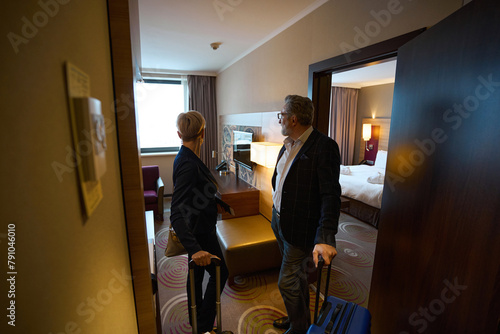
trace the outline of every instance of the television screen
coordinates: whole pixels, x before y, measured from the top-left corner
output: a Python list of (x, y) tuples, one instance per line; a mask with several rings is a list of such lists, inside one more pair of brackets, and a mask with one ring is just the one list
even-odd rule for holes
[(239, 131), (233, 131), (233, 160), (243, 166), (252, 170), (253, 164), (250, 159), (250, 148), (253, 136), (253, 133), (249, 132)]

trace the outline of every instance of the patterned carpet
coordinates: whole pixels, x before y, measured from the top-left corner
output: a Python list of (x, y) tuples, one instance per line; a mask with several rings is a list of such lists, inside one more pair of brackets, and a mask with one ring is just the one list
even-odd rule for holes
[[(287, 314), (277, 286), (278, 269), (235, 278), (235, 284), (231, 286), (226, 285), (221, 297), (222, 319), (223, 329), (232, 331), (236, 334), (271, 334), (284, 332), (272, 327), (273, 320)], [(329, 290), (330, 294), (366, 307), (368, 303), (368, 299), (377, 232), (375, 228), (341, 212), (337, 242), (338, 255), (333, 261)], [(166, 247), (168, 234), (168, 218), (162, 224), (155, 224), (156, 234), (157, 275), (161, 312), (162, 333), (183, 334), (191, 333), (191, 327), (188, 322), (188, 313), (186, 289), (186, 279), (188, 268), (186, 254), (169, 258), (163, 256)], [(311, 295), (310, 304), (311, 313), (314, 308), (315, 297), (314, 286), (310, 290)], [(324, 282), (327, 268), (322, 273)], [(169, 218), (168, 208), (165, 217)], [(324, 291), (324, 283), (320, 290)]]

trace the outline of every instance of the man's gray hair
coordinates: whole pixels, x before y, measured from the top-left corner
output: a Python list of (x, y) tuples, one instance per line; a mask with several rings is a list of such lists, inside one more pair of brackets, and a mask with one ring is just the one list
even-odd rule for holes
[(308, 97), (304, 97), (296, 95), (288, 95), (285, 99), (285, 112), (292, 114), (296, 116), (298, 121), (302, 125), (312, 125), (314, 114), (314, 106), (312, 102)]

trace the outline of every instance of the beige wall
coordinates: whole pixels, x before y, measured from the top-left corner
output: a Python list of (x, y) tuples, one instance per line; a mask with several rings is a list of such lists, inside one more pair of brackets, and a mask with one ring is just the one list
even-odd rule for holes
[[(340, 47), (349, 45), (356, 49), (392, 38), (420, 28), (431, 26), (461, 7), (462, 0), (424, 1), (393, 0), (361, 1), (335, 1), (331, 0), (271, 40), (219, 74), (217, 81), (217, 99), (219, 115), (280, 110), (285, 96), (289, 94), (307, 95), (308, 77), (308, 68), (310, 64), (345, 53)], [(379, 29), (363, 40), (357, 31), (365, 31), (365, 27), (377, 27), (377, 22), (371, 12), (380, 13), (387, 10), (388, 4), (400, 3), (389, 17), (383, 22), (384, 26), (378, 25)]]
[[(2, 6), (3, 17), (0, 24), (2, 36), (1, 61), (2, 120), (0, 134), (4, 148), (0, 175), (2, 187), (0, 201), (2, 208), (2, 223), (0, 229), (0, 253), (5, 265), (7, 246), (7, 223), (16, 225), (16, 327), (7, 327), (5, 304), (7, 300), (6, 279), (2, 278), (2, 317), (0, 333), (137, 333), (123, 205), (113, 105), (113, 97), (106, 2), (96, 0), (82, 1), (41, 1), (54, 5), (44, 10), (36, 0), (18, 2), (4, 2)], [(102, 110), (108, 123), (106, 160), (108, 169), (102, 179), (104, 198), (88, 221), (83, 219), (76, 173), (67, 154), (73, 147), (63, 64), (67, 61), (71, 62), (89, 75), (91, 95), (102, 101)], [(10, 31), (25, 39), (16, 52), (6, 37)], [(22, 37), (24, 20), (31, 22), (35, 19), (38, 25), (35, 30), (23, 29), (26, 37)], [(67, 166), (67, 171), (58, 173), (52, 168), (55, 162)]]
[[(358, 118), (370, 118), (391, 117), (392, 111), (392, 107), (394, 84), (390, 83), (391, 84), (385, 84), (361, 88), (358, 97)], [(361, 122), (358, 122), (359, 130), (361, 130)]]

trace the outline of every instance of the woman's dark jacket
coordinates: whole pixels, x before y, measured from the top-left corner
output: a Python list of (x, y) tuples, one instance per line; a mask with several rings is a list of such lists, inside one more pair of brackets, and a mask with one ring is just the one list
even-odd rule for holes
[(190, 255), (202, 250), (197, 240), (200, 237), (215, 233), (217, 214), (217, 207), (215, 199), (215, 195), (217, 191), (216, 181), (208, 169), (195, 153), (185, 146), (182, 145), (174, 161), (173, 178), (174, 188), (171, 205), (171, 214), (170, 219), (173, 227), (182, 244)]

